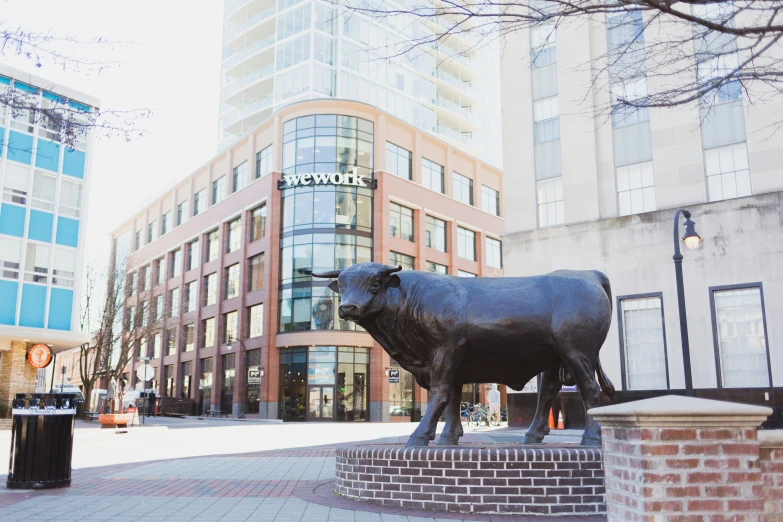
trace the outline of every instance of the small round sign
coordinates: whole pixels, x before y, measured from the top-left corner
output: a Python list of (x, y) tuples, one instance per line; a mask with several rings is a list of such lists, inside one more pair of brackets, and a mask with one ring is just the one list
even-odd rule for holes
[(154, 368), (148, 364), (144, 364), (137, 368), (136, 373), (138, 378), (143, 381), (147, 381), (151, 380), (154, 376)]
[(32, 347), (28, 353), (28, 361), (31, 366), (39, 369), (48, 366), (52, 359), (52, 353), (50, 348), (44, 344), (37, 344)]

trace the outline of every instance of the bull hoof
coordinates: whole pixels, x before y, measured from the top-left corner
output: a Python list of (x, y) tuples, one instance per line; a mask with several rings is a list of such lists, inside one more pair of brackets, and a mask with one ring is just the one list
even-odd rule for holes
[(602, 447), (602, 442), (600, 437), (588, 436), (584, 435), (581, 441), (581, 446), (592, 447)]
[(544, 437), (544, 435), (537, 436), (537, 435), (526, 434), (522, 442), (524, 444), (537, 444), (542, 442)]
[(457, 436), (449, 436), (441, 435), (436, 444), (439, 445), (458, 445), (459, 437)]
[(406, 442), (406, 447), (427, 447), (429, 444), (429, 439), (422, 437), (410, 437), (407, 443)]

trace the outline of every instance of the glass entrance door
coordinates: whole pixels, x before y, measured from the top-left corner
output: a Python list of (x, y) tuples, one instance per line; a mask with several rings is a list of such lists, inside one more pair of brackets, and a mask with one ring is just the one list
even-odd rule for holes
[(308, 401), (308, 420), (334, 420), (334, 386), (327, 387), (323, 386), (312, 386), (309, 388)]

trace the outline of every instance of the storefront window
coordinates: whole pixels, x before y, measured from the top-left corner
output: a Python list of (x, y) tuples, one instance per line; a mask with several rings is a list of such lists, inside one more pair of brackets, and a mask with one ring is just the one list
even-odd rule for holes
[(223, 375), (221, 391), (221, 402), (220, 406), (222, 411), (227, 412), (233, 412), (233, 395), (235, 372), (235, 354), (227, 354), (221, 356)]
[(369, 419), (368, 406), (369, 348), (338, 347), (337, 360), (337, 402), (336, 421), (365, 421)]
[(418, 408), (416, 397), (416, 384), (412, 374), (399, 366), (398, 362), (391, 360), (391, 367), (399, 370), (400, 376), (399, 383), (389, 383), (389, 409), (390, 421), (395, 422), (406, 422), (415, 421), (420, 419), (420, 412)]
[(307, 353), (305, 347), (296, 347), (294, 348), (280, 350), (280, 377), (279, 410), (280, 418), (285, 421), (305, 421), (306, 403), (305, 399), (307, 376)]
[[(339, 306), (339, 297), (327, 288), (329, 281), (311, 277), (312, 273), (329, 271), (372, 260), (372, 189), (346, 185), (312, 184), (283, 190), (280, 286), (280, 332), (319, 329), (356, 330), (355, 323), (340, 320), (334, 312)], [(356, 173), (371, 180), (373, 163), (372, 156), (373, 122), (352, 117), (331, 115), (317, 115), (290, 120), (284, 124), (283, 175), (314, 173)]]
[(200, 359), (200, 377), (199, 381), (200, 399), (200, 410), (203, 415), (210, 409), (213, 376), (212, 371), (212, 358)]

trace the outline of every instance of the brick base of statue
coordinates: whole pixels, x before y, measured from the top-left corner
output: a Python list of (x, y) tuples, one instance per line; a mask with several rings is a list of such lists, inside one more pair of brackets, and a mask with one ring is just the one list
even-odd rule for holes
[(602, 452), (599, 448), (583, 448), (577, 445), (555, 445), (527, 446), (499, 445), (411, 448), (392, 445), (362, 446), (337, 449), (336, 454), (336, 492), (350, 499), (388, 506), (467, 513), (569, 515), (602, 514), (606, 512)]

